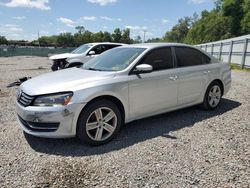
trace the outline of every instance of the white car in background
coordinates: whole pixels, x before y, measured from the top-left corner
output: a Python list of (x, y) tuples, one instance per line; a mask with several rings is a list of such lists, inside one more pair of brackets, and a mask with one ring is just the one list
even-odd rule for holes
[(69, 68), (74, 67), (79, 67), (83, 65), (86, 62), (104, 52), (110, 49), (121, 46), (125, 45), (126, 44), (118, 43), (103, 42), (99, 43), (89, 43), (82, 45), (70, 53), (66, 53), (54, 55), (48, 58), (53, 61), (52, 64), (53, 62), (51, 69), (54, 71), (61, 69)]

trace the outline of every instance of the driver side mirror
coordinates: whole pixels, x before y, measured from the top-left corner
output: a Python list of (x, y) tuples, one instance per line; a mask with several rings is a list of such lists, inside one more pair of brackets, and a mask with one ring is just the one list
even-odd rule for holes
[(91, 55), (95, 55), (95, 51), (91, 51), (88, 53), (91, 57)]
[(137, 65), (133, 72), (136, 74), (147, 73), (151, 73), (153, 71), (153, 67), (151, 65), (145, 64), (140, 64), (142, 65)]

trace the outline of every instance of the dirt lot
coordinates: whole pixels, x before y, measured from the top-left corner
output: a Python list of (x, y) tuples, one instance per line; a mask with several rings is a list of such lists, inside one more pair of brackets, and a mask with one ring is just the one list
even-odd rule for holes
[(49, 71), (49, 62), (46, 58), (28, 57), (15, 57), (13, 58), (0, 58), (0, 178), (0, 187), (104, 187), (250, 187), (250, 73), (238, 71), (232, 71), (233, 81), (231, 91), (223, 98), (220, 108), (210, 112), (194, 107), (141, 120), (125, 125), (117, 138), (110, 143), (99, 147), (93, 147), (81, 145), (74, 139), (43, 139), (25, 135), (19, 127), (15, 115), (15, 88), (8, 89), (4, 86), (16, 79), (25, 76), (35, 76)]

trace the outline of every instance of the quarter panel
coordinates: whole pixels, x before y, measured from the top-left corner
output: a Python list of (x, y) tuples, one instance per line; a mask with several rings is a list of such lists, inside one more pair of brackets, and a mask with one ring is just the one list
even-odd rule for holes
[(221, 63), (223, 62), (219, 63), (221, 68), (220, 69), (221, 81), (223, 82), (224, 88), (224, 94), (225, 94), (229, 91), (231, 84), (231, 69), (229, 64), (227, 63)]

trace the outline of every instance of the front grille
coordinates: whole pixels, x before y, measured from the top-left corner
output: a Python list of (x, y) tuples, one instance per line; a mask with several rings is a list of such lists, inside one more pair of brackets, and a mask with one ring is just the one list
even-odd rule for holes
[(38, 122), (34, 122), (26, 121), (19, 116), (18, 117), (18, 118), (24, 127), (25, 127), (29, 130), (37, 132), (53, 132), (57, 130), (59, 126), (60, 123), (54, 123)]
[(21, 92), (17, 100), (18, 100), (19, 104), (21, 104), (21, 105), (26, 107), (30, 105), (31, 105), (31, 104), (33, 101), (35, 97), (27, 95), (26, 93), (22, 92)]

